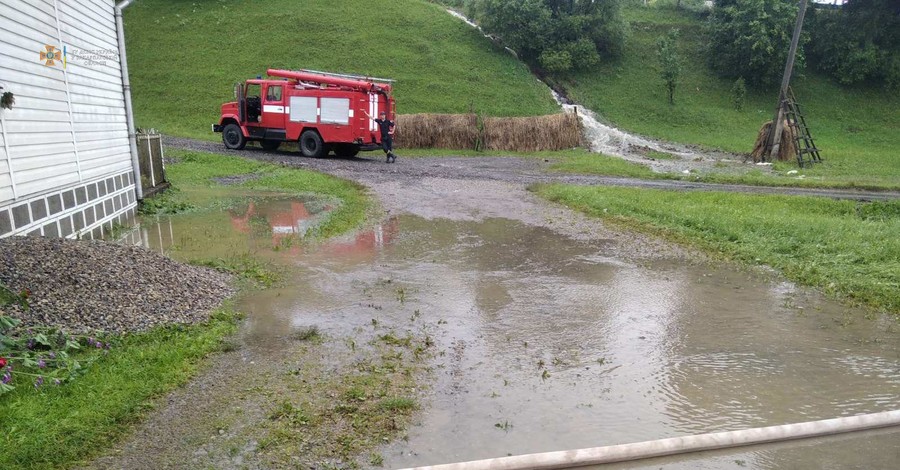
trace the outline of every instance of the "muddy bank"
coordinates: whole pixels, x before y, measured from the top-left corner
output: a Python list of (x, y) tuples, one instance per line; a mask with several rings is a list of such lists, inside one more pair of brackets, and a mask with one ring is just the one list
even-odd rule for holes
[(210, 269), (186, 265), (139, 247), (121, 245), (103, 241), (82, 241), (54, 238), (30, 237), (10, 237), (0, 241), (0, 281), (14, 292), (28, 291), (28, 308), (18, 305), (9, 305), (5, 313), (23, 321), (23, 326), (56, 326), (72, 332), (104, 331), (111, 332), (142, 331), (165, 324), (201, 322), (207, 320), (210, 312), (234, 292), (230, 276)]

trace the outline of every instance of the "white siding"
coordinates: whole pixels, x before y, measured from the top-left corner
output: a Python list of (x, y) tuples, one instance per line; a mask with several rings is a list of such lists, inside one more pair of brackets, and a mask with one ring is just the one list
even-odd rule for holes
[[(16, 94), (15, 109), (0, 112), (10, 155), (0, 154), (0, 207), (13, 203), (12, 179), (15, 179), (15, 201), (20, 200), (75, 184), (127, 171), (131, 165), (112, 0), (0, 0), (0, 75), (4, 87)], [(45, 45), (52, 45), (71, 53), (65, 67), (44, 65), (38, 58)], [(72, 50), (87, 51), (104, 50), (104, 63), (85, 63), (84, 58), (71, 58)]]

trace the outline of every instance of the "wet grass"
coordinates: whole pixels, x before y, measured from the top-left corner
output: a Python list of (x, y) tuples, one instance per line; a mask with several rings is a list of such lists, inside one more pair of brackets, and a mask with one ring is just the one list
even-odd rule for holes
[[(265, 462), (274, 467), (289, 465), (316, 468), (359, 468), (364, 459), (368, 465), (378, 466), (383, 463), (383, 456), (371, 452), (377, 447), (401, 435), (412, 415), (418, 409), (416, 377), (424, 371), (424, 358), (414, 353), (417, 348), (425, 348), (425, 339), (409, 337), (409, 341), (384, 341), (377, 338), (358, 349), (354, 341), (350, 351), (356, 360), (338, 369), (311, 358), (316, 355), (300, 350), (299, 355), (305, 358), (292, 374), (303, 379), (286, 383), (288, 393), (279, 395), (289, 397), (273, 404), (268, 414), (269, 421), (264, 424), (264, 435), (259, 442), (259, 450)], [(317, 348), (337, 347), (337, 342), (317, 346)]]
[(580, 187), (568, 185), (542, 185), (531, 188), (539, 195), (594, 216), (698, 246), (745, 263), (770, 265), (794, 282), (818, 288), (829, 295), (853, 304), (865, 305), (876, 311), (886, 311), (900, 317), (900, 228), (900, 202), (863, 203), (808, 197), (736, 194), (712, 192), (680, 192), (623, 188)]
[[(395, 95), (400, 113), (438, 112), (451, 113), (475, 111), (496, 116), (539, 115), (558, 111), (547, 87), (539, 83), (521, 63), (486, 40), (478, 32), (446, 13), (440, 6), (421, 0), (399, 0), (373, 5), (362, 0), (296, 2), (292, 0), (192, 2), (177, 0), (147, 0), (135, 3), (124, 12), (129, 64), (138, 127), (154, 127), (167, 134), (214, 140), (222, 138), (210, 130), (210, 124), (218, 121), (220, 104), (233, 99), (232, 84), (265, 73), (268, 68), (302, 68), (369, 75), (396, 79)], [(260, 34), (259, 25), (265, 25), (265, 34)]]
[(0, 468), (46, 469), (71, 467), (93, 456), (116, 441), (119, 436), (151, 409), (151, 400), (187, 382), (202, 367), (205, 356), (220, 350), (224, 339), (235, 331), (238, 315), (227, 309), (220, 309), (207, 324), (163, 327), (144, 333), (121, 336), (116, 348), (93, 364), (85, 374), (69, 384), (58, 387), (45, 387), (39, 391), (26, 387), (20, 387), (0, 399)]
[[(185, 383), (198, 372), (209, 354), (237, 349), (239, 345), (229, 336), (236, 331), (237, 314), (223, 308), (206, 324), (158, 328), (148, 332), (121, 336), (116, 348), (92, 365), (86, 374), (69, 384), (59, 387), (45, 387), (39, 391), (23, 386), (0, 398), (0, 468), (67, 468), (94, 457), (114, 443), (152, 407), (152, 400)], [(277, 192), (281, 194), (310, 194), (330, 198), (335, 206), (333, 213), (314, 236), (325, 237), (357, 227), (363, 220), (371, 203), (361, 187), (343, 180), (307, 171), (288, 169), (238, 158), (192, 152), (170, 151), (178, 162), (167, 167), (169, 177), (177, 189), (144, 203), (143, 214), (167, 214), (191, 211), (198, 217), (206, 212), (248, 197), (240, 193)], [(267, 263), (249, 254), (200, 260), (196, 263), (233, 273), (247, 281), (246, 287), (269, 287), (280, 282), (279, 272)], [(256, 178), (227, 188), (213, 182), (211, 178), (254, 173)], [(295, 414), (293, 421), (303, 421)]]
[[(573, 99), (595, 111), (614, 124), (632, 132), (666, 140), (721, 149), (731, 152), (747, 153), (751, 150), (761, 125), (772, 118), (777, 99), (778, 85), (749, 90), (742, 110), (733, 109), (730, 89), (735, 81), (716, 77), (707, 66), (704, 49), (703, 18), (694, 13), (663, 7), (645, 7), (633, 5), (623, 11), (633, 29), (621, 60), (603, 63), (597, 68), (561, 80)], [(819, 182), (800, 182), (776, 178), (745, 181), (733, 176), (723, 176), (718, 182), (893, 188), (900, 188), (900, 167), (897, 163), (896, 149), (900, 144), (900, 112), (900, 94), (872, 86), (843, 87), (807, 68), (791, 83), (826, 163), (802, 171), (808, 178)], [(659, 77), (655, 55), (656, 39), (674, 27), (679, 27), (678, 52), (684, 59), (683, 74), (675, 94), (675, 105), (668, 105), (664, 84)], [(796, 162), (785, 162), (781, 166), (797, 169)]]
[[(661, 173), (652, 171), (648, 166), (614, 157), (589, 151), (585, 149), (575, 149), (559, 151), (530, 152), (483, 151), (439, 149), (406, 149), (400, 151), (402, 157), (416, 158), (429, 157), (511, 157), (532, 158), (545, 160), (549, 170), (563, 173), (649, 179), (665, 179), (709, 183), (816, 188), (838, 188), (880, 190), (900, 190), (900, 179), (882, 182), (867, 181), (856, 179), (837, 179), (821, 175), (816, 168), (810, 169), (798, 169), (794, 162), (775, 162), (772, 167), (772, 171), (763, 171), (751, 164), (742, 165), (724, 164), (718, 166), (724, 170), (701, 174)], [(678, 157), (662, 152), (648, 151), (647, 157), (659, 160), (673, 160)]]
[(250, 282), (253, 287), (269, 288), (279, 285), (284, 277), (282, 271), (271, 263), (262, 261), (248, 254), (243, 254), (224, 258), (198, 259), (190, 260), (190, 264), (212, 268), (227, 273), (233, 274), (242, 280)]
[[(207, 188), (217, 188), (236, 193), (246, 190), (331, 198), (339, 202), (324, 223), (317, 227), (309, 236), (323, 238), (343, 233), (358, 227), (364, 220), (372, 204), (363, 186), (346, 180), (310, 171), (285, 167), (251, 160), (202, 152), (178, 150), (169, 150), (167, 154), (178, 162), (167, 167), (167, 173), (173, 185), (181, 190), (172, 195), (166, 206), (185, 204), (200, 206), (221, 203), (221, 197), (203, 202), (192, 198), (192, 190)], [(254, 175), (239, 184), (226, 186), (217, 183), (213, 180), (236, 175)], [(230, 199), (241, 200), (247, 197), (237, 195)]]

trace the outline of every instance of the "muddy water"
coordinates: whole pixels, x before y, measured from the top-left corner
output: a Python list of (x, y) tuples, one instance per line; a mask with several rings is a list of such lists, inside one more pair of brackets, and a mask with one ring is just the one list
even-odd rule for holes
[[(451, 220), (401, 214), (360, 233), (318, 246), (285, 243), (276, 236), (289, 218), (295, 222), (314, 218), (284, 200), (223, 212), (207, 221), (175, 217), (144, 224), (148, 237), (148, 246), (181, 255), (252, 251), (293, 267), (286, 287), (249, 294), (239, 304), (249, 315), (245, 338), (258, 347), (278, 347), (277, 339), (294, 329), (315, 325), (331, 337), (351, 338), (376, 324), (378, 328), (431, 334), (435, 340), (433, 371), (417, 424), (408, 430), (408, 438), (381, 449), (387, 469), (517, 454), (613, 444), (900, 409), (900, 328), (890, 318), (864, 319), (862, 314), (770, 277), (721, 266), (669, 260), (633, 261), (614, 254), (611, 240), (574, 240), (547, 228), (507, 219)], [(900, 430), (885, 431), (649, 461), (622, 468), (894, 468), (900, 459)], [(390, 291), (395, 301), (373, 303), (373, 290)], [(252, 224), (237, 223), (251, 213)]]

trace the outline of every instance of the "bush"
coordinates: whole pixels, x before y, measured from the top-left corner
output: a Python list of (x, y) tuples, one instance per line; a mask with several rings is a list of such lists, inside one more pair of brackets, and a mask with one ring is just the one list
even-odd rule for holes
[(744, 105), (747, 91), (745, 81), (742, 77), (738, 77), (735, 81), (731, 89), (731, 93), (732, 103), (735, 110), (740, 111), (742, 110)]
[[(710, 51), (709, 56), (710, 64), (714, 71), (724, 77), (731, 78), (744, 77), (747, 82), (753, 85), (768, 85), (780, 82), (787, 56), (798, 11), (797, 5), (790, 1), (782, 0), (717, 0), (716, 7), (710, 17), (709, 28)], [(801, 37), (794, 65), (795, 74), (804, 68), (803, 46), (808, 40), (808, 34), (804, 32)]]
[(668, 99), (670, 104), (674, 104), (674, 93), (682, 68), (676, 46), (679, 33), (679, 29), (672, 29), (664, 36), (657, 38), (657, 53), (661, 68), (660, 73), (661, 77), (664, 81), (668, 94)]
[(900, 77), (898, 69), (900, 61), (900, 16), (889, 0), (852, 0), (840, 9), (822, 8), (814, 8), (808, 25), (813, 39), (809, 46), (810, 61), (815, 67), (831, 76), (839, 82), (847, 85), (870, 80), (875, 80), (893, 86)]
[(622, 52), (627, 31), (627, 25), (620, 14), (621, 0), (573, 0), (564, 2), (556, 0), (472, 0), (467, 6), (467, 10), (485, 31), (498, 37), (528, 63), (554, 73), (563, 73), (573, 70), (585, 70), (597, 65), (603, 56), (616, 56)]

